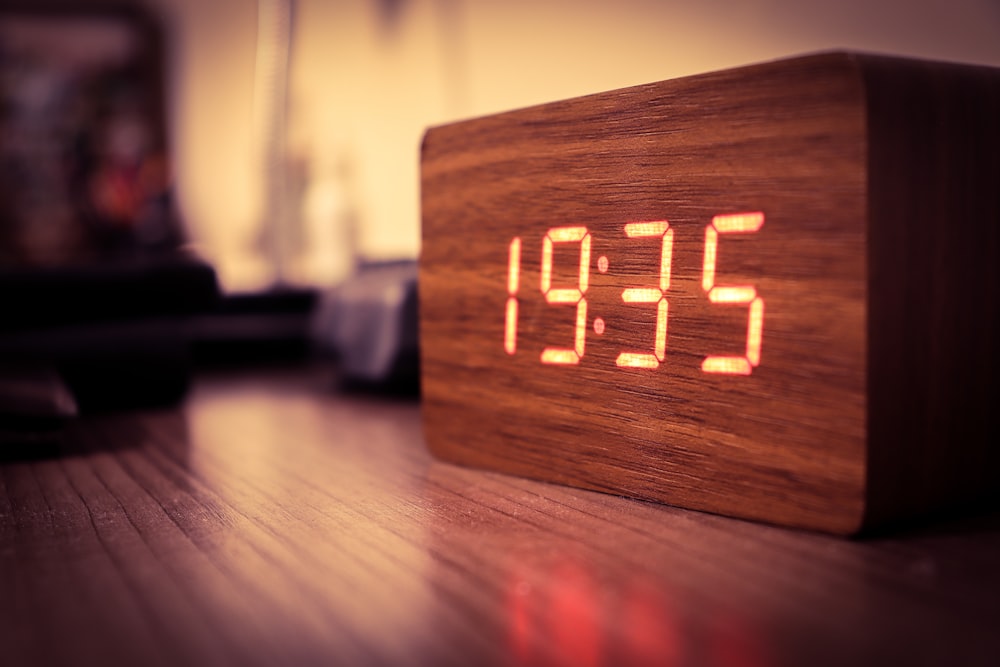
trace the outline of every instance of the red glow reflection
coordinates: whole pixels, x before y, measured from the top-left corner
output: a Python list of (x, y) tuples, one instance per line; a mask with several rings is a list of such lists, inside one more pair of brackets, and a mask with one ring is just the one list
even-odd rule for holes
[(559, 650), (560, 656), (570, 664), (582, 667), (595, 667), (601, 663), (602, 642), (600, 610), (596, 604), (597, 595), (594, 584), (587, 571), (573, 562), (564, 562), (553, 573), (553, 594), (550, 603), (551, 612), (548, 616), (549, 632)]
[(773, 662), (759, 637), (747, 623), (734, 616), (720, 616), (715, 619), (709, 649), (710, 664), (720, 667), (766, 667)]
[(574, 561), (562, 561), (547, 571), (543, 581), (533, 586), (527, 570), (515, 573), (508, 590), (510, 648), (517, 665), (525, 666), (570, 665), (582, 667), (596, 667), (606, 663), (605, 633), (602, 625), (607, 617), (599, 600), (599, 591), (589, 572)]
[(510, 647), (517, 664), (526, 665), (531, 664), (532, 649), (531, 644), (533, 628), (536, 621), (531, 618), (531, 601), (530, 596), (532, 592), (530, 584), (522, 578), (516, 575), (508, 589), (508, 606)]
[(665, 667), (682, 664), (683, 650), (683, 640), (677, 620), (664, 597), (654, 590), (638, 581), (633, 581), (625, 598), (622, 619), (623, 629), (622, 664), (635, 665), (661, 665)]
[(509, 646), (514, 664), (524, 666), (571, 665), (575, 667), (595, 667), (605, 665), (655, 665), (667, 667), (689, 664), (702, 664), (714, 667), (767, 667), (774, 663), (761, 637), (747, 619), (725, 614), (704, 617), (702, 604), (693, 605), (686, 619), (681, 614), (685, 604), (664, 590), (661, 582), (637, 575), (625, 581), (603, 581), (578, 560), (566, 559), (539, 570), (521, 566), (514, 572), (507, 591)]

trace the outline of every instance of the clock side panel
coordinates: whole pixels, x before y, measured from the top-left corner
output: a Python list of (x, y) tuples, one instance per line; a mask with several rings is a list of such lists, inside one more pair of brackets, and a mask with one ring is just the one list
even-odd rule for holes
[(869, 403), (868, 524), (874, 525), (948, 511), (995, 506), (1000, 498), (1000, 430), (993, 395), (1000, 368), (1000, 117), (1000, 69), (869, 56), (861, 60), (868, 98), (869, 152)]
[[(422, 384), (426, 439), (435, 455), (453, 462), (735, 516), (843, 533), (858, 529), (865, 496), (865, 170), (864, 112), (857, 71), (847, 57), (830, 54), (600, 94), (433, 129), (425, 137), (422, 160), (423, 245), (420, 272)], [(705, 357), (747, 358), (753, 307), (747, 300), (713, 304), (705, 292), (706, 246), (715, 215), (758, 213), (763, 221), (756, 231), (717, 219), (714, 286), (751, 288), (762, 305), (760, 355), (748, 376), (704, 372)], [(620, 367), (622, 352), (656, 360), (656, 368)], [(545, 350), (558, 350), (576, 363), (544, 363)]]

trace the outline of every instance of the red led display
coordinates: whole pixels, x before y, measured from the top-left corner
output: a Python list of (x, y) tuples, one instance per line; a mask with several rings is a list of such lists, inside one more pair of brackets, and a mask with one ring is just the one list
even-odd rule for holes
[[(540, 276), (540, 290), (546, 302), (555, 305), (576, 305), (574, 348), (546, 347), (541, 354), (542, 364), (577, 365), (585, 355), (587, 324), (587, 290), (589, 285), (592, 236), (585, 226), (550, 228), (543, 240)], [(760, 212), (715, 215), (705, 232), (702, 286), (712, 304), (749, 306), (745, 356), (707, 356), (700, 367), (705, 373), (749, 375), (760, 362), (763, 334), (764, 302), (753, 286), (715, 285), (715, 277), (719, 234), (750, 233), (758, 231), (764, 223), (764, 214)], [(624, 236), (630, 239), (661, 239), (658, 282), (656, 287), (628, 287), (621, 291), (621, 302), (634, 305), (654, 304), (657, 313), (652, 353), (623, 351), (618, 354), (615, 365), (625, 368), (657, 369), (666, 359), (670, 282), (674, 232), (667, 221), (626, 223), (623, 228)], [(508, 356), (516, 352), (521, 238), (516, 236), (510, 243), (508, 254), (507, 299), (503, 344)], [(553, 288), (554, 244), (580, 242), (578, 286), (574, 288)], [(611, 266), (608, 258), (602, 255), (598, 260), (598, 271), (604, 275)], [(603, 334), (607, 323), (599, 316), (592, 325), (596, 334)]]

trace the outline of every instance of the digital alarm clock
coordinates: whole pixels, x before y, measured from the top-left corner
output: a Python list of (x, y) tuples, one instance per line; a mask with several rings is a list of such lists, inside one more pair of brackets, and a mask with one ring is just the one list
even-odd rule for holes
[(1000, 74), (995, 69), (847, 53), (824, 53), (614, 91), (431, 128), (422, 145), (422, 249), (419, 277), (422, 396), (426, 444), (442, 460), (704, 511), (842, 534), (995, 496), (1000, 442), (991, 391), (999, 376)]

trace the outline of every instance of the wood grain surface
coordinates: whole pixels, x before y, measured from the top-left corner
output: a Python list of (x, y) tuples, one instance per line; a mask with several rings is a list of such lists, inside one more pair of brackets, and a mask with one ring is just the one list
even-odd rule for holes
[[(997, 375), (996, 263), (1000, 140), (996, 140), (1000, 75), (995, 71), (832, 52), (629, 88), (433, 128), (425, 136), (422, 159), (423, 239), (420, 280), (421, 341), (426, 434), (432, 451), (444, 460), (697, 509), (844, 534), (996, 491), (1000, 466), (991, 444), (1000, 434), (988, 417), (988, 386)], [(703, 285), (706, 230), (716, 215), (758, 212), (764, 223), (755, 233), (719, 235), (716, 283), (752, 286), (765, 303), (760, 363), (747, 375), (706, 374), (701, 364), (708, 355), (741, 355), (746, 346), (748, 307), (710, 303)], [(673, 234), (666, 350), (657, 369), (619, 368), (615, 358), (622, 351), (653, 351), (656, 307), (623, 301), (624, 290), (656, 286), (661, 264), (659, 239), (625, 238), (626, 223), (665, 221)], [(543, 364), (540, 353), (548, 347), (574, 347), (574, 304), (547, 303), (546, 284), (572, 288), (589, 272), (583, 342), (572, 365)], [(507, 350), (508, 248), (516, 237), (521, 242), (516, 351)], [(559, 243), (549, 264), (541, 251), (550, 229), (585, 227), (590, 261), (581, 261), (583, 243)]]
[(447, 464), (430, 457), (421, 438), (418, 403), (336, 394), (325, 374), (292, 372), (201, 379), (186, 408), (86, 419), (58, 447), (13, 459), (9, 450), (0, 466), (0, 648), (3, 665), (716, 665), (720, 667), (841, 664), (992, 665), (1000, 648), (1000, 516), (989, 515), (865, 541), (851, 541), (726, 518)]

